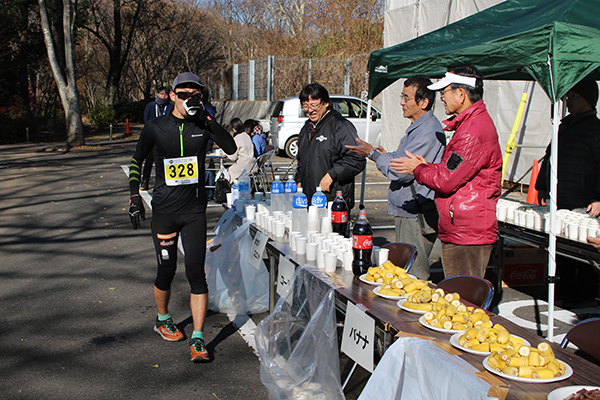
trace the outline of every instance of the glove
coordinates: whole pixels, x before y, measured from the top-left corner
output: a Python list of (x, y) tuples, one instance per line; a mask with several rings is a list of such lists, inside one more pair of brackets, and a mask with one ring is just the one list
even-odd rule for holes
[(184, 102), (184, 107), (188, 115), (192, 116), (195, 115), (199, 121), (202, 121), (208, 124), (213, 120), (209, 113), (206, 110), (203, 104), (199, 99), (194, 98), (190, 98)]
[(130, 205), (129, 210), (130, 219), (133, 226), (133, 228), (137, 230), (140, 226), (140, 218), (145, 221), (145, 210), (141, 196), (137, 195), (138, 196), (131, 196), (129, 202)]

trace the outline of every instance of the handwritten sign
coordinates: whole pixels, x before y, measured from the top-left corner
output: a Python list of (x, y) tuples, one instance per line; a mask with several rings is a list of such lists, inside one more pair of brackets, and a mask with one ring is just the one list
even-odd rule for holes
[(295, 267), (293, 263), (286, 258), (281, 255), (279, 258), (279, 263), (277, 281), (277, 293), (280, 297), (285, 292), (292, 280), (295, 272)]
[(374, 319), (370, 317), (360, 308), (352, 303), (348, 302), (344, 324), (341, 350), (357, 363), (369, 372), (373, 372), (373, 360), (375, 336), (374, 337), (375, 325)]
[(219, 237), (220, 232), (224, 232), (232, 221), (233, 221), (235, 216), (235, 211), (234, 213), (233, 209), (228, 209), (222, 216), (213, 230)]
[(257, 230), (251, 246), (248, 262), (258, 270), (260, 266), (262, 259), (262, 255), (266, 245), (268, 238), (266, 235), (259, 230)]

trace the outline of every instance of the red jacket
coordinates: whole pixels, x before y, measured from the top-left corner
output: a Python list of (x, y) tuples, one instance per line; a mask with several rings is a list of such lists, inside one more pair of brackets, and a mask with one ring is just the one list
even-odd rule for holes
[(435, 201), (439, 215), (439, 239), (444, 242), (462, 245), (473, 245), (492, 244), (497, 240), (498, 228), (496, 216), (496, 205), (501, 193), (502, 154), (500, 148), (497, 132), (482, 100), (480, 100), (456, 116), (444, 122), (448, 131), (456, 131), (446, 147), (440, 164), (422, 164), (416, 167), (414, 174), (418, 183), (425, 185), (435, 191)]

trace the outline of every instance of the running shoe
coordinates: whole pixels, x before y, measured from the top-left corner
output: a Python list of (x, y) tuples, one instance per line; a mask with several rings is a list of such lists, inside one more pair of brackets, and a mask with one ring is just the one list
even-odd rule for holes
[(163, 339), (167, 341), (180, 341), (184, 339), (184, 335), (177, 327), (171, 318), (166, 319), (168, 320), (162, 321), (156, 320), (154, 328), (154, 331), (160, 334)]
[(209, 354), (207, 350), (203, 339), (198, 338), (194, 338), (189, 341), (191, 352), (191, 361), (197, 363), (208, 361), (210, 360)]

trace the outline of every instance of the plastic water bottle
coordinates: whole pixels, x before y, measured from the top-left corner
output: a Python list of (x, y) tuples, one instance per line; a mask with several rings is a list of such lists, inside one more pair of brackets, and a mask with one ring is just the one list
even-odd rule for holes
[(236, 202), (239, 198), (239, 189), (238, 180), (236, 179), (231, 187), (232, 199), (232, 207), (235, 211), (235, 206)]
[(247, 173), (246, 174), (246, 169), (243, 169), (241, 174), (238, 179), (238, 181), (239, 199), (244, 201), (245, 204), (249, 203), (250, 199), (250, 179)]
[(359, 214), (359, 217), (354, 225), (352, 241), (353, 257), (352, 269), (355, 276), (359, 276), (366, 273), (372, 265), (373, 231), (366, 217), (366, 212), (362, 209)]
[(306, 195), (304, 195), (302, 188), (298, 188), (296, 193), (293, 198), (292, 223), (292, 231), (296, 231), (301, 233), (305, 237), (307, 228), (307, 213), (308, 203)]
[(297, 184), (293, 178), (292, 174), (288, 175), (288, 179), (285, 183), (284, 189), (285, 193), (285, 210), (283, 211), (288, 211), (292, 210), (292, 202), (294, 194), (297, 192)]
[(271, 207), (272, 211), (285, 211), (285, 203), (284, 184), (280, 179), (279, 175), (275, 175), (275, 179), (272, 183), (271, 188)]
[(316, 191), (313, 195), (311, 199), (311, 205), (316, 206), (320, 209), (318, 211), (319, 223), (322, 221), (322, 218), (327, 216), (327, 199), (325, 195), (322, 191), (322, 187), (316, 187)]

